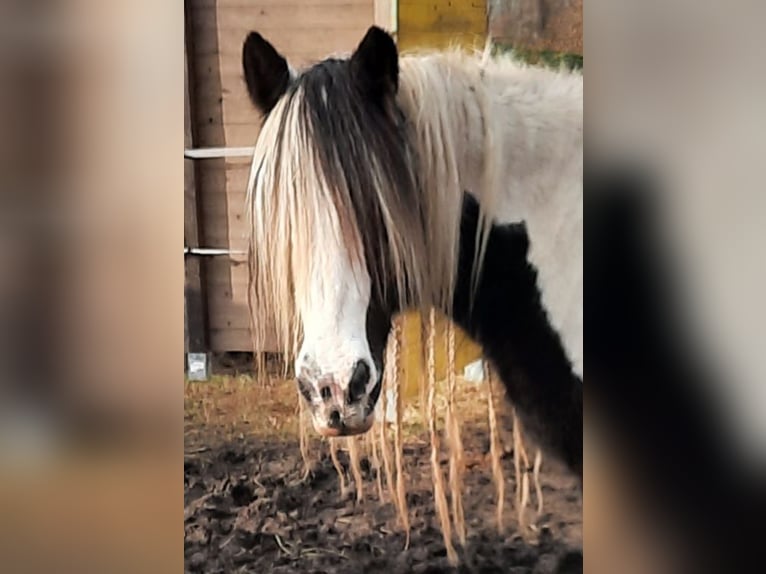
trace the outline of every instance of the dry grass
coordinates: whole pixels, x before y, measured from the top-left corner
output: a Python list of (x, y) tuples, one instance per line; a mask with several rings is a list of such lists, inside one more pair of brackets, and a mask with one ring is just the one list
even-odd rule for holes
[(210, 446), (210, 441), (227, 440), (240, 435), (258, 436), (267, 439), (296, 440), (299, 435), (299, 424), (297, 395), (294, 382), (281, 379), (272, 379), (265, 385), (248, 375), (231, 376), (227, 375), (218, 375), (205, 382), (184, 382), (185, 437), (187, 448), (203, 444)]
[[(429, 436), (432, 448), (436, 508), (441, 507), (440, 522), (450, 549), (453, 525), (458, 543), (464, 541), (462, 508), (455, 514), (455, 487), (459, 489), (454, 467), (449, 479), (452, 514), (447, 505), (444, 477), (440, 476), (441, 443), (452, 446), (456, 429), (449, 419), (450, 410), (460, 419), (460, 434), (471, 428), (490, 429), (490, 452), (459, 452), (461, 472), (477, 464), (486, 468), (491, 466), (498, 491), (497, 509), (502, 509), (505, 498), (504, 478), (499, 471), (499, 457), (512, 448), (516, 454), (516, 507), (521, 525), (526, 522), (524, 512), (529, 502), (529, 478), (533, 479), (539, 507), (541, 503), (538, 472), (528, 478), (526, 454), (518, 427), (504, 437), (498, 426), (507, 426), (511, 407), (500, 395), (494, 399), (491, 421), (488, 420), (488, 385), (470, 382), (458, 376), (453, 379), (435, 380), (424, 373), (427, 405), (420, 405), (419, 397), (402, 404), (399, 413), (400, 425), (378, 421), (373, 429), (374, 436), (332, 441), (320, 438), (310, 427), (301, 434), (299, 397), (293, 380), (276, 377), (263, 381), (248, 375), (219, 375), (206, 382), (185, 382), (185, 449), (189, 455), (238, 439), (253, 438), (268, 442), (300, 443), (308, 471), (312, 460), (318, 460), (321, 453), (329, 453), (336, 464), (342, 493), (354, 484), (358, 500), (363, 496), (363, 484), (358, 466), (360, 456), (374, 458), (379, 480), (385, 478), (385, 487), (379, 483), (377, 497), (382, 502), (386, 497), (405, 506), (398, 509), (402, 530), (409, 537), (409, 520), (403, 493), (407, 488), (407, 472), (394, 464), (397, 451), (401, 457), (401, 447), (396, 444), (423, 445)], [(337, 463), (337, 448), (348, 452), (352, 466), (347, 474)], [(380, 442), (380, 459), (371, 445), (384, 435), (389, 438)], [(450, 466), (456, 464), (455, 453), (450, 449)], [(389, 443), (393, 434), (401, 437)], [(424, 412), (430, 416), (424, 421)]]
[[(208, 441), (211, 435), (235, 436), (241, 433), (272, 439), (297, 440), (299, 433), (298, 404), (294, 381), (273, 377), (265, 386), (249, 375), (230, 376), (226, 375), (216, 375), (206, 382), (184, 382), (185, 423), (187, 439), (202, 438), (195, 435), (203, 434)], [(458, 375), (456, 382), (454, 410), (459, 414), (462, 425), (486, 425), (486, 397), (482, 386), (464, 380)], [(402, 421), (402, 431), (404, 442), (420, 439), (427, 429), (418, 400), (403, 404)], [(448, 380), (436, 381), (435, 406), (437, 427), (443, 428), (448, 407)]]

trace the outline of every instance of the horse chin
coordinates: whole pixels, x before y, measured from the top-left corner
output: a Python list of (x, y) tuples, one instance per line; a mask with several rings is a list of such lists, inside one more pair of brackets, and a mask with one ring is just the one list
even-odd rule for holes
[(341, 428), (331, 427), (321, 423), (314, 419), (314, 429), (321, 435), (327, 437), (353, 436), (365, 433), (372, 427), (375, 417), (374, 413), (369, 413), (359, 424), (353, 425), (344, 424)]

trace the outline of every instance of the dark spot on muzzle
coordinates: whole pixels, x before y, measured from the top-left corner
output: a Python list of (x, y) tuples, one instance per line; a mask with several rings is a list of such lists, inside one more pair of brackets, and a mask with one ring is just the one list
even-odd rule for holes
[(370, 366), (363, 360), (358, 360), (356, 364), (349, 383), (348, 389), (347, 402), (350, 404), (359, 401), (365, 394), (367, 385), (370, 379)]
[(368, 396), (368, 401), (367, 405), (365, 409), (365, 416), (369, 416), (373, 411), (378, 400), (382, 389), (382, 375), (378, 380)]
[(337, 429), (342, 426), (340, 413), (337, 409), (333, 409), (330, 413), (328, 419), (328, 427)]

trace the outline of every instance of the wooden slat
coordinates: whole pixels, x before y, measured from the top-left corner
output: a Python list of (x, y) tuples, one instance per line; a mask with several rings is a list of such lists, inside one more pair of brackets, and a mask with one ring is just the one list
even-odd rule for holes
[[(210, 194), (219, 194), (223, 192), (227, 192), (237, 194), (243, 194), (245, 193), (249, 175), (249, 166), (247, 169), (235, 167), (223, 169), (219, 169), (211, 166), (203, 165), (199, 173), (199, 177), (205, 193), (203, 197), (203, 203)], [(218, 161), (209, 160), (204, 163), (219, 163)]]
[(393, 8), (398, 0), (374, 0), (373, 4), (374, 24), (391, 33), (395, 35), (397, 24)]
[[(235, 94), (239, 92), (238, 101), (234, 102), (230, 100), (223, 101), (207, 109), (204, 117), (199, 118), (198, 128), (202, 128), (208, 125), (246, 125), (251, 127), (257, 134), (261, 124), (261, 114), (251, 105), (243, 85), (241, 90), (234, 90)], [(226, 79), (227, 83), (231, 84), (230, 80)]]
[[(204, 265), (201, 259), (196, 257), (186, 257), (185, 262), (185, 351), (190, 352), (206, 352), (208, 348), (207, 325), (207, 311), (204, 275)], [(198, 220), (199, 206), (195, 166), (191, 160), (184, 160), (184, 244), (189, 247), (199, 247), (202, 233)], [(187, 35), (184, 50), (184, 118), (185, 124), (184, 143), (185, 147), (194, 147), (192, 120), (192, 102), (189, 84), (190, 70), (186, 45), (189, 40)]]
[(208, 194), (205, 198), (205, 200), (201, 207), (201, 211), (206, 219), (227, 218), (235, 225), (240, 223), (245, 226), (247, 219), (246, 214), (245, 193), (230, 193), (213, 194)]
[[(206, 82), (215, 79), (228, 80), (228, 84), (232, 85), (236, 83), (241, 85), (244, 91), (244, 81), (240, 54), (233, 56), (220, 57), (220, 54), (202, 55), (199, 54), (194, 57), (199, 71), (196, 80), (198, 82)], [(246, 34), (242, 33), (243, 40)], [(240, 40), (240, 53), (242, 42)]]
[[(219, 292), (223, 294), (231, 293), (231, 297), (238, 300), (241, 296), (246, 300), (248, 284), (248, 275), (245, 264), (240, 265), (232, 264), (232, 269), (231, 273), (222, 272), (218, 273), (208, 273), (206, 277), (207, 281), (208, 289), (215, 292)], [(243, 267), (243, 273), (237, 271), (237, 267)]]
[(354, 29), (359, 26), (366, 26), (373, 22), (373, 7), (372, 2), (361, 3), (353, 2), (307, 5), (300, 2), (286, 2), (269, 6), (247, 7), (195, 7), (194, 31), (214, 29), (222, 36), (231, 32), (241, 32), (245, 34), (252, 29), (257, 30), (266, 37), (269, 31), (288, 32), (299, 35), (303, 32), (325, 30), (339, 30)]
[(243, 81), (241, 89), (237, 89), (236, 85), (232, 85), (222, 92), (219, 90), (212, 90), (211, 87), (205, 84), (201, 84), (195, 94), (195, 105), (201, 110), (206, 111), (217, 106), (223, 106), (229, 110), (236, 109), (243, 110), (251, 114), (254, 121), (260, 123), (261, 120), (260, 115), (255, 109), (248, 96)]
[(246, 303), (246, 291), (248, 280), (248, 275), (247, 266), (244, 262), (244, 258), (238, 258), (219, 257), (210, 259), (208, 267), (208, 272), (206, 276), (210, 297), (225, 300), (237, 299), (242, 298)]
[[(211, 350), (217, 352), (230, 352), (234, 351), (247, 352), (252, 351), (252, 340), (249, 330), (228, 329), (218, 330), (211, 330)], [(270, 353), (278, 353), (283, 351), (276, 346), (275, 339), (271, 339), (266, 341), (263, 347), (260, 351)]]
[(244, 208), (246, 188), (248, 181), (249, 171), (243, 170), (212, 170), (201, 173), (200, 180), (205, 186), (205, 193), (201, 198), (201, 207), (204, 211), (210, 206), (214, 209), (226, 202), (232, 205), (241, 206)]
[(195, 56), (202, 54), (222, 54), (239, 62), (244, 39), (250, 30), (258, 30), (295, 65), (317, 60), (334, 52), (352, 50), (373, 20), (373, 1), (323, 1), (297, 4), (289, 2), (263, 6), (259, 1), (242, 8), (219, 6), (217, 10), (196, 7), (193, 11), (194, 16)]
[(321, 6), (328, 10), (332, 10), (339, 5), (347, 5), (351, 4), (364, 5), (370, 5), (370, 0), (254, 0), (186, 0), (186, 4), (195, 10), (208, 7), (217, 7), (220, 9), (225, 9), (240, 8), (254, 11), (264, 7), (278, 7), (288, 5), (298, 8), (314, 6)]
[(240, 147), (252, 145), (256, 141), (258, 133), (258, 126), (254, 124), (231, 124), (222, 126), (214, 124), (207, 125), (203, 124), (198, 126), (199, 141), (198, 147)]
[(210, 329), (250, 329), (249, 311), (247, 305), (247, 299), (245, 298), (235, 300), (231, 299), (210, 298), (210, 307), (212, 311)]
[(222, 217), (219, 225), (209, 225), (210, 229), (206, 230), (205, 239), (208, 247), (215, 248), (219, 248), (235, 250), (245, 250), (247, 246), (246, 233), (244, 226), (237, 229), (228, 229)]
[[(306, 30), (295, 36), (291, 36), (292, 31), (282, 29), (266, 31), (259, 29), (276, 48), (281, 53), (287, 58), (291, 65), (298, 67), (317, 61), (333, 54), (347, 53), (353, 50), (362, 38), (367, 26), (360, 25), (344, 30), (332, 30), (329, 35), (326, 30)], [(225, 58), (240, 58), (242, 47), (246, 33), (230, 34), (219, 37), (212, 30), (201, 32), (195, 45), (195, 56), (201, 55), (218, 54)]]
[[(241, 260), (233, 260), (223, 257), (209, 260), (206, 277), (207, 298), (210, 314), (209, 329), (250, 329), (250, 314), (247, 295), (249, 287), (247, 265)], [(269, 321), (270, 317), (260, 319)]]
[[(210, 334), (210, 342), (211, 350), (217, 352), (241, 351), (246, 352), (252, 351), (252, 339), (249, 329), (211, 329)], [(263, 349), (264, 352), (278, 352), (279, 350), (272, 344)]]

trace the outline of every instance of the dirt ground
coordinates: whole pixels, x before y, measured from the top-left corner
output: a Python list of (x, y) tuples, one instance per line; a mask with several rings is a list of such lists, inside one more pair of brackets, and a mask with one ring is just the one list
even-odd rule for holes
[[(541, 476), (544, 505), (541, 515), (536, 514), (534, 494), (526, 516), (531, 528), (520, 536), (514, 502), (513, 454), (508, 448), (502, 460), (506, 483), (505, 530), (499, 535), (496, 522), (496, 493), (490, 468), (488, 430), (479, 408), (475, 417), (467, 416), (462, 430), (467, 462), (463, 500), (468, 535), (466, 546), (456, 545), (461, 561), (457, 570), (449, 568), (445, 547), (434, 506), (428, 438), (420, 426), (412, 425), (405, 436), (405, 469), (408, 487), (407, 498), (412, 529), (409, 548), (405, 550), (405, 535), (398, 526), (391, 501), (379, 502), (374, 469), (367, 458), (362, 460), (364, 499), (357, 501), (353, 485), (342, 496), (339, 480), (326, 444), (315, 439), (311, 446), (312, 470), (306, 477), (298, 443), (295, 391), (292, 381), (277, 382), (266, 389), (256, 385), (244, 377), (225, 377), (213, 383), (186, 383), (185, 478), (185, 568), (187, 572), (282, 572), (373, 572), (402, 573), (469, 572), (552, 573), (567, 552), (582, 549), (582, 498), (576, 481), (552, 460), (544, 459)], [(341, 450), (340, 461), (348, 471), (348, 456)], [(474, 404), (478, 398), (467, 396), (463, 404)], [(528, 452), (535, 453), (534, 447), (527, 442)]]

